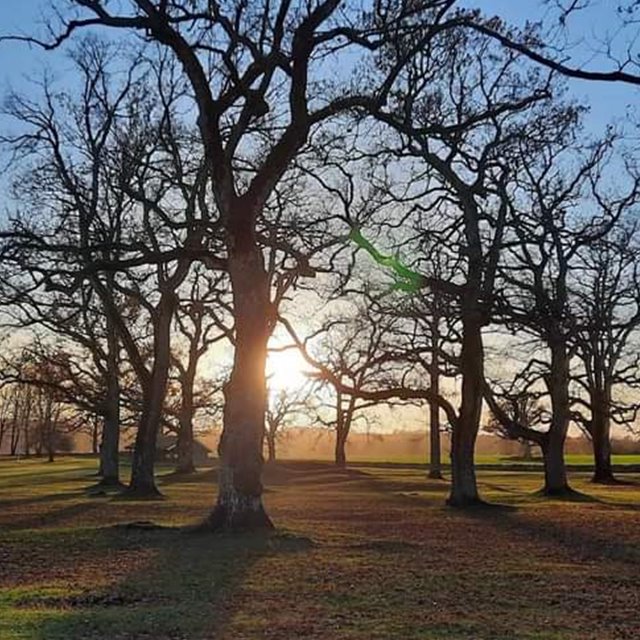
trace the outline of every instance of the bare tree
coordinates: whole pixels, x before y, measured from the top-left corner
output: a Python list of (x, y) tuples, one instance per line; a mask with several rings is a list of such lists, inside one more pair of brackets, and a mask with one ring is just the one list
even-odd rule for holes
[(188, 282), (188, 295), (180, 300), (175, 317), (175, 325), (179, 334), (186, 340), (186, 353), (182, 354), (175, 348), (172, 359), (180, 389), (180, 403), (177, 411), (178, 419), (177, 454), (176, 473), (192, 473), (195, 469), (193, 458), (194, 428), (194, 417), (197, 408), (206, 406), (208, 394), (204, 393), (205, 389), (197, 389), (198, 369), (203, 357), (211, 346), (222, 339), (232, 337), (232, 332), (216, 314), (223, 307), (220, 303), (225, 291), (222, 273), (215, 277), (200, 264), (195, 264)]
[[(499, 409), (498, 415), (492, 412), (488, 423), (484, 426), (484, 430), (505, 439), (518, 441), (523, 446), (523, 459), (532, 460), (532, 446), (534, 442), (531, 432), (535, 430), (543, 430), (539, 428), (545, 425), (548, 420), (547, 414), (536, 395), (525, 392), (510, 394), (501, 394), (497, 402)], [(513, 425), (520, 427), (515, 429)]]
[(311, 401), (311, 385), (305, 384), (297, 388), (285, 388), (270, 390), (268, 395), (269, 399), (266, 414), (266, 426), (265, 437), (267, 448), (267, 460), (272, 463), (277, 460), (277, 444), (285, 435), (284, 431), (287, 427), (296, 426), (296, 421), (306, 418), (313, 409)]
[(592, 482), (607, 484), (615, 483), (611, 460), (611, 423), (623, 425), (634, 424), (640, 404), (624, 397), (639, 385), (637, 353), (630, 354), (627, 346), (631, 345), (640, 321), (640, 282), (638, 278), (638, 259), (636, 234), (633, 227), (618, 224), (603, 238), (584, 247), (577, 257), (579, 262), (571, 288), (577, 324), (575, 338), (576, 352), (582, 366), (571, 376), (579, 391), (573, 398), (572, 418), (588, 433), (593, 445), (595, 469)]
[[(291, 322), (281, 316), (280, 321), (284, 324), (307, 363), (315, 370), (306, 375), (317, 381), (326, 389), (330, 390), (330, 397), (322, 403), (329, 410), (330, 418), (324, 418), (322, 407), (318, 411), (318, 419), (335, 431), (335, 464), (342, 467), (346, 465), (346, 446), (352, 426), (360, 420), (366, 419), (366, 410), (381, 404), (393, 402), (391, 397), (376, 397), (374, 390), (393, 386), (397, 364), (395, 356), (390, 356), (384, 346), (389, 337), (389, 322), (370, 308), (361, 304), (352, 306), (348, 312), (345, 308), (341, 315), (326, 318), (319, 328), (302, 339), (298, 336)], [(370, 397), (365, 397), (367, 392), (371, 392)]]
[[(396, 203), (408, 202), (402, 209), (407, 223), (401, 224), (395, 215), (387, 228), (399, 227), (396, 243), (406, 245), (408, 236), (413, 239), (420, 257), (411, 264), (414, 293), (426, 289), (446, 298), (449, 309), (457, 316), (459, 343), (456, 353), (448, 353), (448, 360), (461, 373), (460, 407), (455, 411), (442, 393), (433, 393), (443, 409), (449, 404), (448, 418), (452, 426), (452, 484), (448, 503), (456, 507), (480, 503), (474, 467), (474, 449), (481, 419), (484, 360), (483, 330), (492, 322), (496, 294), (495, 283), (504, 241), (514, 176), (523, 160), (514, 153), (519, 141), (539, 139), (541, 129), (554, 130), (573, 117), (573, 110), (553, 101), (554, 84), (551, 79), (528, 68), (516, 54), (499, 49), (492, 40), (464, 31), (450, 33), (411, 60), (389, 107), (372, 110), (373, 115), (396, 133), (384, 144), (397, 155), (415, 164), (412, 190), (405, 196), (405, 185), (395, 186)], [(424, 265), (433, 254), (444, 256), (452, 277), (440, 278)], [(400, 274), (408, 269), (387, 256), (384, 263)], [(381, 262), (382, 254), (367, 247), (374, 259)], [(389, 207), (381, 209), (389, 219)]]
[[(43, 46), (57, 47), (80, 29), (99, 25), (141, 32), (177, 57), (191, 86), (215, 200), (224, 232), (231, 285), (236, 335), (234, 366), (226, 391), (224, 430), (219, 449), (221, 460), (218, 503), (209, 521), (210, 527), (269, 526), (261, 501), (262, 447), (266, 393), (264, 368), (273, 322), (268, 277), (256, 229), (258, 221), (277, 184), (306, 141), (313, 127), (342, 111), (369, 102), (384, 103), (404, 62), (398, 60), (375, 86), (363, 94), (344, 83), (329, 89), (312, 75), (318, 62), (348, 47), (356, 55), (379, 51), (389, 38), (417, 34), (404, 59), (443, 30), (454, 27), (460, 21), (447, 13), (454, 3), (434, 0), (418, 8), (400, 2), (385, 12), (364, 13), (337, 0), (326, 0), (302, 9), (285, 2), (273, 7), (268, 3), (249, 6), (245, 2), (215, 3), (197, 2), (187, 6), (144, 0), (126, 3), (115, 9), (98, 0), (74, 2), (78, 13), (61, 26), (58, 37)], [(241, 155), (252, 147), (246, 143), (251, 138), (257, 153), (247, 162)], [(247, 166), (255, 167), (249, 176), (242, 171)], [(419, 25), (435, 25), (424, 32)]]
[[(60, 25), (51, 25), (53, 39), (20, 38), (50, 48), (58, 47), (84, 28), (101, 27), (130, 30), (170, 51), (181, 64), (198, 112), (198, 123), (225, 246), (232, 293), (236, 336), (234, 367), (226, 389), (225, 424), (220, 446), (221, 465), (219, 499), (209, 521), (210, 527), (270, 526), (261, 501), (262, 447), (266, 393), (264, 368), (268, 340), (275, 322), (272, 293), (262, 251), (265, 242), (258, 232), (258, 223), (276, 187), (317, 125), (343, 111), (359, 107), (381, 115), (405, 66), (418, 52), (427, 51), (439, 40), (448, 41), (451, 53), (466, 52), (473, 38), (460, 37), (464, 33), (479, 33), (511, 51), (569, 74), (572, 69), (538, 54), (539, 44), (530, 30), (514, 35), (501, 21), (484, 19), (478, 12), (461, 10), (456, 0), (397, 1), (374, 3), (370, 10), (339, 0), (322, 0), (304, 5), (245, 1), (172, 3), (161, 0), (128, 0), (115, 5), (104, 0), (73, 0)], [(480, 389), (482, 350), (481, 333), (486, 314), (479, 301), (486, 295), (492, 269), (479, 241), (480, 227), (475, 223), (466, 226), (470, 279), (464, 286), (476, 289), (462, 298), (466, 326), (462, 359), (466, 377), (462, 388), (461, 428), (454, 432), (454, 489), (451, 502), (459, 505), (478, 501), (472, 458), (481, 404)], [(317, 70), (329, 60), (347, 61), (359, 71), (363, 57), (387, 58), (391, 46), (395, 54), (367, 89), (347, 73), (328, 83)], [(450, 163), (439, 164), (454, 188), (468, 220), (472, 220), (482, 180), (469, 185)], [(453, 137), (470, 123), (466, 119), (444, 133)], [(431, 131), (410, 126), (413, 139), (420, 130), (425, 138)], [(396, 125), (402, 118), (391, 118)]]
[[(529, 430), (529, 436), (542, 447), (545, 467), (545, 484), (542, 492), (548, 495), (563, 495), (572, 492), (568, 483), (564, 459), (564, 446), (571, 418), (570, 382), (571, 378), (572, 341), (576, 334), (576, 320), (570, 297), (571, 274), (580, 251), (604, 237), (626, 209), (636, 201), (637, 185), (633, 179), (623, 195), (608, 193), (603, 185), (602, 172), (610, 153), (611, 139), (580, 150), (575, 139), (575, 125), (569, 122), (565, 134), (546, 144), (524, 167), (516, 182), (514, 197), (510, 200), (511, 222), (508, 237), (509, 248), (505, 255), (501, 274), (504, 282), (506, 320), (539, 337), (548, 351), (548, 361), (534, 356), (525, 368), (522, 378), (526, 383), (525, 392), (537, 380), (542, 380), (551, 406), (549, 429), (541, 436), (537, 430)], [(486, 398), (494, 414), (504, 417), (507, 428), (515, 429), (514, 420), (502, 412), (486, 385)]]
[(72, 434), (82, 429), (85, 424), (88, 413), (92, 408), (90, 391), (77, 393), (74, 387), (79, 380), (69, 378), (69, 372), (79, 373), (69, 356), (56, 346), (49, 346), (36, 342), (34, 346), (25, 347), (12, 358), (3, 360), (2, 381), (22, 397), (22, 408), (18, 414), (18, 403), (14, 404), (13, 420), (15, 425), (19, 418), (22, 423), (23, 450), (26, 456), (32, 452), (39, 456), (46, 452), (50, 462), (54, 461), (56, 451), (66, 441), (71, 444)]
[[(28, 281), (15, 284), (16, 301), (24, 301), (25, 291), (55, 291), (68, 298), (88, 287), (98, 301), (106, 319), (104, 347), (99, 347), (94, 335), (75, 330), (75, 337), (101, 351), (106, 383), (103, 471), (110, 478), (117, 470), (105, 471), (104, 463), (117, 460), (119, 408), (118, 363), (120, 344), (124, 349), (143, 393), (129, 492), (139, 495), (157, 495), (154, 479), (155, 442), (161, 420), (170, 360), (170, 331), (178, 299), (176, 291), (187, 276), (194, 256), (215, 255), (203, 245), (200, 221), (209, 218), (208, 202), (202, 195), (206, 183), (201, 153), (192, 152), (192, 138), (188, 131), (175, 129), (173, 112), (182, 95), (161, 64), (156, 79), (164, 78), (162, 99), (158, 105), (148, 97), (149, 85), (135, 63), (125, 71), (123, 80), (109, 67), (114, 64), (110, 48), (90, 40), (75, 53), (74, 60), (84, 84), (79, 103), (45, 85), (42, 105), (16, 97), (11, 103), (11, 114), (22, 124), (22, 131), (6, 141), (30, 160), (40, 153), (47, 159), (38, 165), (37, 179), (47, 187), (38, 189), (32, 180), (31, 205), (48, 208), (51, 218), (15, 218), (4, 254), (5, 263), (12, 261), (18, 273), (26, 271)], [(87, 299), (80, 300), (79, 315), (88, 312)], [(51, 329), (71, 326), (57, 317)], [(146, 318), (152, 329), (149, 337), (144, 323)], [(74, 156), (78, 148), (82, 149), (81, 161)]]

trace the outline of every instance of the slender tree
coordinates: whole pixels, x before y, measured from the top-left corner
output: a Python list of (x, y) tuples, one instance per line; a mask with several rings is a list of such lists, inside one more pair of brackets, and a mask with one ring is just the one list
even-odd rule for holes
[(196, 264), (187, 283), (188, 294), (179, 301), (175, 318), (175, 325), (178, 335), (184, 338), (185, 345), (184, 353), (175, 348), (172, 359), (180, 389), (179, 407), (177, 409), (178, 427), (176, 472), (184, 474), (193, 473), (195, 469), (193, 458), (194, 430), (194, 421), (196, 410), (206, 406), (208, 399), (206, 385), (202, 385), (198, 388), (198, 370), (203, 357), (211, 346), (219, 341), (232, 336), (232, 331), (226, 327), (216, 313), (223, 306), (219, 303), (224, 294), (223, 274), (214, 275), (200, 264)]

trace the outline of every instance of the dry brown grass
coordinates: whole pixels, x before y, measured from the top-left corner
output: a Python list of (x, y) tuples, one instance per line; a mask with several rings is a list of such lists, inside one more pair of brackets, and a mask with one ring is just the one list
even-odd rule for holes
[[(207, 470), (188, 480), (165, 476), (161, 484), (168, 499), (158, 502), (133, 502), (85, 495), (92, 460), (68, 459), (49, 465), (32, 461), (0, 461), (0, 639), (170, 638), (367, 640), (374, 639), (539, 639), (574, 640), (639, 638), (640, 485), (594, 488), (581, 475), (572, 479), (577, 488), (592, 495), (593, 501), (549, 502), (533, 496), (540, 479), (535, 474), (481, 473), (482, 494), (511, 508), (462, 512), (443, 507), (447, 483), (424, 480), (421, 470), (379, 466), (337, 470), (325, 463), (286, 463), (268, 470), (266, 504), (280, 530), (272, 537), (252, 536), (233, 537), (183, 533), (177, 526), (200, 520), (214, 500), (214, 470)], [(172, 527), (155, 531), (122, 530), (112, 524), (147, 518)]]

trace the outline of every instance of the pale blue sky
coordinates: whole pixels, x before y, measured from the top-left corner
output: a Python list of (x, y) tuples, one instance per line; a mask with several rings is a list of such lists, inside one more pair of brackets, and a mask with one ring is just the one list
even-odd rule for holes
[[(611, 120), (624, 118), (627, 107), (639, 103), (640, 90), (629, 85), (580, 81), (570, 81), (571, 89), (577, 97), (591, 105), (592, 111), (588, 119), (588, 125), (595, 135), (603, 130)], [(28, 85), (24, 78), (37, 77), (44, 63), (62, 76), (66, 67), (63, 55), (45, 52), (19, 43), (0, 43), (0, 100), (6, 93), (8, 88), (21, 89)], [(575, 56), (582, 62), (592, 59), (592, 53), (587, 46), (578, 42), (582, 37), (584, 42), (596, 42), (595, 38), (613, 32), (617, 25), (615, 13), (616, 2), (612, 0), (596, 0), (597, 7), (578, 16), (570, 25), (575, 43)], [(0, 33), (42, 33), (42, 17), (52, 0), (0, 0)], [(463, 0), (462, 4), (481, 8), (485, 13), (501, 15), (507, 22), (520, 25), (527, 20), (542, 20), (547, 10), (540, 0)], [(590, 64), (603, 67), (605, 61), (596, 59)]]

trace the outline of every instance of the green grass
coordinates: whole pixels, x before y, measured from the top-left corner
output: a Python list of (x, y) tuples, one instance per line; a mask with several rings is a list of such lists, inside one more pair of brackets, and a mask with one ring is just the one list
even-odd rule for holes
[[(580, 640), (636, 637), (640, 550), (640, 475), (623, 476), (638, 483), (604, 488), (589, 484), (587, 473), (572, 473), (572, 484), (591, 499), (566, 503), (539, 498), (540, 474), (490, 470), (479, 472), (480, 489), (487, 500), (507, 505), (509, 509), (462, 512), (444, 507), (448, 483), (424, 480), (424, 470), (400, 465), (362, 465), (341, 472), (328, 464), (285, 462), (267, 470), (265, 502), (279, 529), (273, 536), (227, 536), (186, 533), (175, 526), (199, 521), (211, 506), (215, 495), (215, 470), (208, 469), (190, 478), (177, 479), (163, 466), (159, 482), (167, 500), (146, 502), (87, 496), (85, 488), (94, 482), (95, 460), (73, 456), (49, 464), (34, 460), (0, 460), (0, 640), (238, 639), (407, 640)], [(168, 527), (151, 531), (130, 530), (112, 525), (149, 518)]]
[[(477, 466), (490, 465), (502, 465), (511, 466), (516, 464), (525, 465), (542, 465), (542, 459), (536, 456), (531, 460), (525, 460), (519, 457), (494, 454), (476, 454), (475, 459)], [(424, 455), (407, 454), (403, 455), (379, 457), (363, 456), (351, 456), (350, 460), (355, 463), (364, 463), (368, 462), (398, 464), (425, 464)], [(566, 454), (565, 459), (568, 466), (582, 466), (586, 469), (591, 469), (593, 465), (593, 456), (589, 454)], [(617, 454), (612, 456), (613, 465), (623, 466), (628, 465), (640, 465), (640, 455), (632, 454)], [(448, 461), (445, 456), (442, 462), (446, 465)]]

